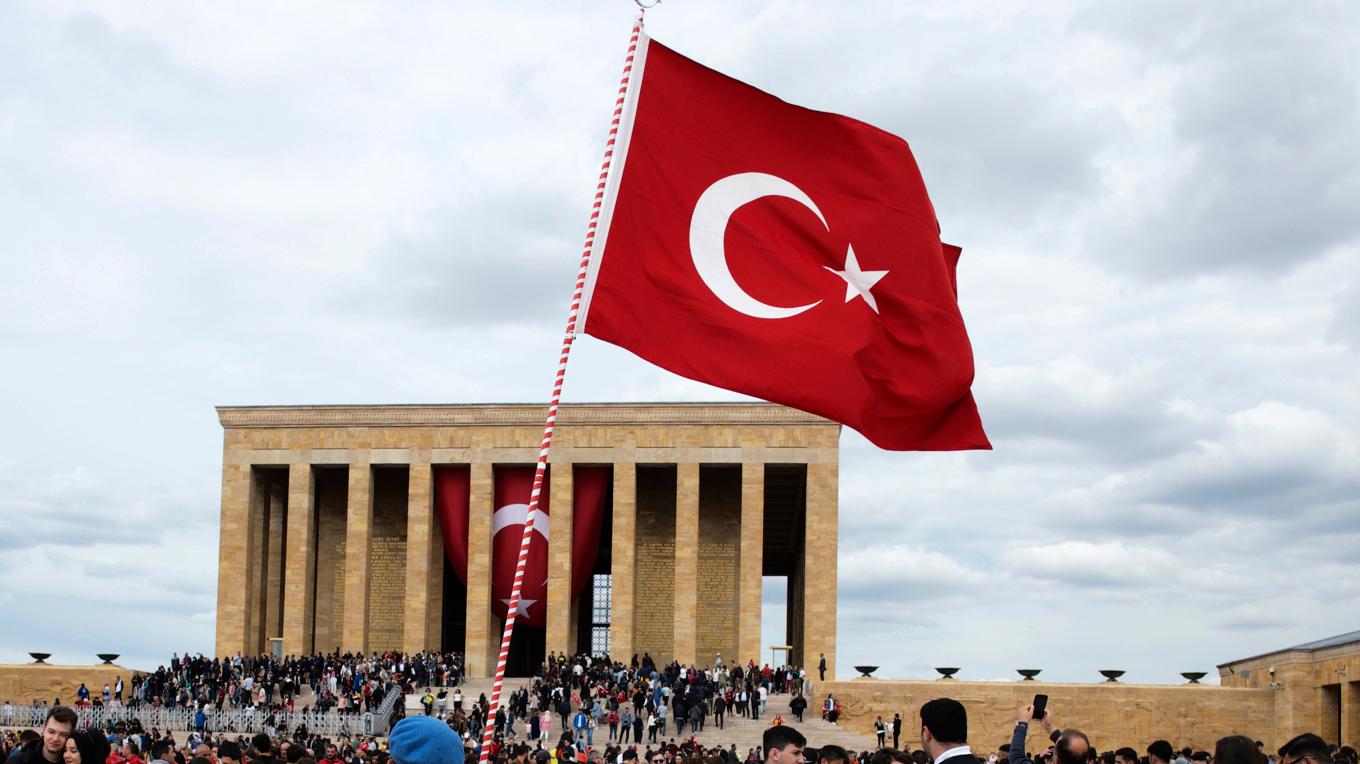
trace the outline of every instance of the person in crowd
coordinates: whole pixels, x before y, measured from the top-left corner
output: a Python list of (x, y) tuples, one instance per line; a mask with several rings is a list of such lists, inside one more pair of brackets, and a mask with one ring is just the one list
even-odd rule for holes
[(263, 733), (255, 734), (251, 739), (251, 746), (252, 752), (250, 758), (251, 764), (277, 764), (277, 759), (273, 756), (274, 747), (270, 735)]
[(225, 740), (219, 743), (216, 754), (219, 764), (242, 764), (242, 750), (240, 744), (235, 741), (229, 740)]
[(819, 764), (850, 764), (850, 755), (843, 747), (836, 745), (825, 745), (818, 749), (817, 758)]
[[(1011, 741), (1007, 746), (1007, 759), (1010, 764), (1034, 764), (1026, 755), (1026, 742), (1033, 713), (1033, 704), (1024, 706), (1019, 710)], [(1062, 735), (1056, 728), (1052, 710), (1050, 707), (1039, 721), (1049, 736), (1050, 742), (1055, 744)]]
[(173, 748), (171, 739), (167, 738), (160, 738), (153, 741), (149, 750), (150, 760), (150, 764), (172, 764), (172, 760), (171, 752)]
[(1278, 751), (1279, 759), (1279, 764), (1330, 764), (1332, 757), (1330, 747), (1320, 736), (1312, 733), (1303, 733), (1286, 742)]
[(1266, 757), (1262, 751), (1251, 738), (1239, 735), (1225, 737), (1218, 740), (1211, 760), (1217, 764), (1266, 764)]
[(110, 746), (107, 737), (94, 729), (76, 730), (66, 741), (63, 753), (63, 764), (100, 764), (106, 761), (110, 752)]
[(910, 755), (893, 747), (888, 747), (884, 746), (867, 758), (867, 764), (914, 764)]
[(62, 764), (65, 758), (68, 741), (74, 733), (78, 718), (74, 710), (58, 704), (49, 709), (38, 737), (25, 745), (11, 756), (7, 764)]
[(804, 764), (803, 750), (807, 743), (806, 738), (796, 729), (790, 725), (778, 725), (766, 729), (762, 737), (762, 746), (764, 753), (763, 764)]
[(406, 717), (398, 722), (392, 730), (388, 740), (388, 753), (393, 764), (464, 764), (464, 746), (457, 734), (444, 722), (436, 718), (424, 716)]
[(968, 726), (966, 708), (956, 700), (948, 698), (937, 698), (924, 704), (920, 710), (922, 746), (935, 764), (941, 764), (948, 760), (955, 760), (952, 764), (979, 764), (967, 742)]

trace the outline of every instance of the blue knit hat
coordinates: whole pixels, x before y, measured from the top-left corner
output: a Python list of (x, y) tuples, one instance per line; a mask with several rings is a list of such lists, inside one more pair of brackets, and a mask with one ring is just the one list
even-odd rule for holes
[(463, 764), (464, 758), (463, 742), (446, 723), (434, 717), (412, 716), (403, 719), (396, 724), (388, 738), (388, 753), (395, 764)]

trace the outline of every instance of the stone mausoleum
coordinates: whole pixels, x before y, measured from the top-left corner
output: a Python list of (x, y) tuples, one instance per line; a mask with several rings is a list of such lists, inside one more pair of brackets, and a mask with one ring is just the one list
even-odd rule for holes
[[(527, 475), (536, 461), (546, 408), (539, 404), (219, 407), (224, 436), (216, 654), (443, 649), (466, 652), (469, 677), (492, 673), (503, 623), (502, 574), (508, 564), (501, 529), (517, 544), (528, 496), (507, 496), (510, 477)], [(546, 562), (536, 582), (546, 593), (519, 619), (509, 662), (512, 673), (528, 673), (548, 652), (605, 651), (622, 659), (648, 652), (655, 660), (710, 665), (719, 653), (726, 660), (760, 659), (762, 577), (787, 578), (787, 638), (792, 662), (814, 664), (822, 653), (834, 673), (839, 424), (788, 408), (764, 403), (570, 404), (561, 407), (550, 458), (549, 523), (542, 521)]]
[[(1247, 734), (1272, 750), (1297, 733), (1311, 731), (1340, 744), (1360, 745), (1360, 630), (1219, 665), (1220, 685), (1156, 685), (1116, 682), (837, 680), (836, 651), (838, 424), (770, 404), (729, 404), (584, 404), (563, 406), (552, 451), (539, 577), (543, 602), (532, 603), (512, 648), (511, 666), (526, 673), (546, 652), (603, 651), (624, 658), (647, 652), (657, 659), (710, 665), (718, 652), (727, 660), (767, 659), (760, 643), (762, 576), (783, 576), (788, 582), (786, 636), (794, 663), (812, 664), (824, 652), (830, 681), (814, 683), (814, 705), (832, 693), (842, 702), (844, 727), (868, 733), (876, 716), (902, 713), (914, 746), (913, 715), (930, 698), (952, 696), (968, 706), (973, 749), (984, 751), (1009, 740), (1016, 710), (1044, 691), (1063, 724), (1083, 729), (1101, 751), (1161, 738), (1208, 751), (1222, 735)], [(526, 498), (506, 495), (535, 463), (545, 412), (541, 405), (445, 405), (433, 406), (219, 407), (224, 439), (216, 654), (440, 648), (466, 651), (470, 676), (488, 676), (494, 666), (504, 609), (497, 610), (497, 549), (517, 543)], [(0, 700), (70, 698), (81, 681), (93, 687), (133, 672), (118, 666), (27, 665), (0, 666)], [(1028, 748), (1041, 751), (1047, 742), (1036, 725)]]

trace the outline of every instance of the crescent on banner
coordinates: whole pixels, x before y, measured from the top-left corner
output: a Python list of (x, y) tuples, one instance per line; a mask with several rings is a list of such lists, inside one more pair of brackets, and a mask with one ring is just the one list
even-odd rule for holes
[[(493, 516), (493, 537), (505, 528), (513, 526), (523, 526), (526, 522), (528, 514), (528, 504), (508, 504), (497, 509)], [(545, 540), (549, 540), (549, 522), (550, 516), (539, 509), (535, 509), (533, 515), (533, 530), (541, 535)]]
[(820, 304), (821, 300), (800, 306), (784, 307), (767, 304), (747, 293), (734, 278), (726, 259), (724, 240), (729, 219), (736, 210), (750, 202), (769, 196), (785, 197), (798, 202), (811, 211), (827, 227), (826, 219), (811, 198), (791, 182), (768, 173), (748, 172), (727, 176), (713, 183), (700, 196), (694, 207), (689, 230), (689, 241), (692, 261), (700, 278), (715, 296), (733, 310), (755, 318), (780, 319), (795, 316)]

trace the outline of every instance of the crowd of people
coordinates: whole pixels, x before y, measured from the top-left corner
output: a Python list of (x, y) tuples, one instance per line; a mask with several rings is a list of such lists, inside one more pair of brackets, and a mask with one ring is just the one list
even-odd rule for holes
[(418, 686), (451, 686), (462, 682), (462, 659), (459, 653), (424, 652), (413, 654), (390, 652), (372, 655), (337, 653), (278, 658), (269, 655), (223, 658), (174, 654), (169, 664), (146, 674), (135, 674), (125, 683), (121, 676), (96, 692), (81, 683), (73, 703), (74, 707), (135, 708), (145, 706), (164, 708), (251, 708), (291, 712), (305, 710), (297, 706), (304, 686), (312, 691), (310, 710), (324, 714), (330, 710), (355, 713), (377, 709), (389, 688), (397, 686), (407, 691)]
[[(691, 735), (682, 743), (644, 743), (618, 732), (598, 744), (578, 735), (576, 723), (557, 734), (554, 742), (519, 737), (508, 729), (509, 707), (502, 713), (508, 725), (484, 753), (495, 764), (945, 764), (1192, 764), (1358, 764), (1356, 751), (1309, 733), (1297, 735), (1274, 752), (1267, 752), (1261, 742), (1237, 735), (1218, 739), (1213, 751), (1179, 750), (1168, 740), (1155, 740), (1138, 749), (1112, 746), (1103, 751), (1083, 731), (1060, 728), (1051, 711), (1033, 719), (1033, 707), (1020, 708), (1011, 740), (984, 756), (969, 745), (967, 711), (957, 700), (939, 698), (922, 705), (912, 737), (921, 747), (881, 745), (876, 750), (848, 751), (832, 744), (813, 747), (791, 723), (779, 721), (765, 729), (761, 745), (741, 754), (734, 747), (706, 749)], [(467, 709), (451, 708), (443, 719), (434, 711), (400, 720), (385, 741), (373, 737), (329, 739), (295, 730), (290, 734), (238, 736), (193, 732), (181, 741), (169, 734), (81, 728), (75, 710), (62, 706), (51, 707), (40, 729), (7, 733), (0, 742), (6, 764), (462, 764), (481, 755), (479, 736), (459, 731), (453, 721), (465, 711), (476, 712), (480, 699)], [(656, 707), (693, 693), (686, 688), (706, 683), (672, 666), (650, 672), (623, 670), (615, 663), (577, 673), (575, 663), (563, 662), (517, 693), (512, 705), (532, 704), (532, 698), (552, 700), (557, 692), (588, 707), (595, 688), (631, 688), (636, 675), (648, 676), (660, 687), (670, 687)], [(1031, 724), (1041, 724), (1050, 741), (1044, 751), (1026, 752)], [(643, 692), (642, 709), (652, 702)], [(749, 670), (737, 684), (744, 687)], [(717, 695), (726, 696), (726, 683)]]
[[(421, 689), (425, 714), (397, 720), (388, 739), (344, 733), (329, 737), (309, 730), (305, 724), (273, 726), (254, 736), (197, 726), (187, 731), (144, 730), (135, 720), (88, 729), (75, 709), (58, 704), (48, 709), (40, 729), (5, 732), (0, 741), (6, 764), (458, 764), (482, 754), (482, 732), (489, 719), (493, 734), (485, 754), (498, 764), (945, 764), (1061, 764), (1360, 764), (1354, 748), (1328, 744), (1316, 735), (1302, 734), (1271, 754), (1260, 742), (1236, 736), (1220, 739), (1213, 752), (1174, 747), (1168, 740), (1155, 740), (1140, 749), (1111, 746), (1102, 752), (1082, 731), (1060, 728), (1051, 710), (1036, 717), (1032, 706), (1019, 710), (1012, 739), (983, 756), (967, 745), (967, 713), (959, 702), (940, 698), (924, 705), (904, 742), (902, 714), (873, 722), (878, 745), (853, 752), (830, 744), (812, 748), (794, 726), (805, 718), (812, 681), (802, 667), (726, 663), (717, 655), (712, 668), (655, 663), (646, 652), (624, 663), (604, 657), (550, 655), (536, 676), (510, 687), (494, 710), (486, 696), (463, 697), (461, 656), (450, 653), (345, 655), (337, 654), (278, 659), (268, 657), (217, 659), (175, 656), (168, 667), (132, 679), (131, 687), (109, 686), (94, 698), (82, 684), (77, 705), (262, 706), (291, 703), (307, 686), (316, 702), (337, 710), (377, 706), (384, 694)], [(761, 745), (740, 752), (735, 745), (708, 747), (698, 740), (709, 725), (721, 730), (734, 714), (769, 725)], [(1030, 725), (1042, 725), (1051, 743), (1044, 751), (1026, 752)], [(830, 694), (818, 704), (823, 719), (836, 723), (840, 705)]]
[[(594, 746), (597, 736), (607, 743), (656, 744), (673, 736), (696, 736), (710, 725), (722, 730), (732, 714), (752, 719), (777, 718), (782, 722), (784, 705), (793, 719), (801, 721), (808, 704), (809, 677), (801, 667), (725, 663), (718, 654), (714, 667), (697, 668), (673, 662), (658, 666), (647, 652), (625, 663), (603, 656), (550, 654), (540, 672), (528, 682), (510, 690), (496, 711), (494, 722), (496, 737), (544, 745), (553, 739), (554, 729)], [(425, 695), (425, 714), (445, 717), (459, 732), (480, 729), (486, 718), (487, 700), (481, 696), (466, 716), (460, 713), (461, 705), (449, 713), (444, 691)], [(778, 714), (769, 709), (773, 696), (785, 696)]]

